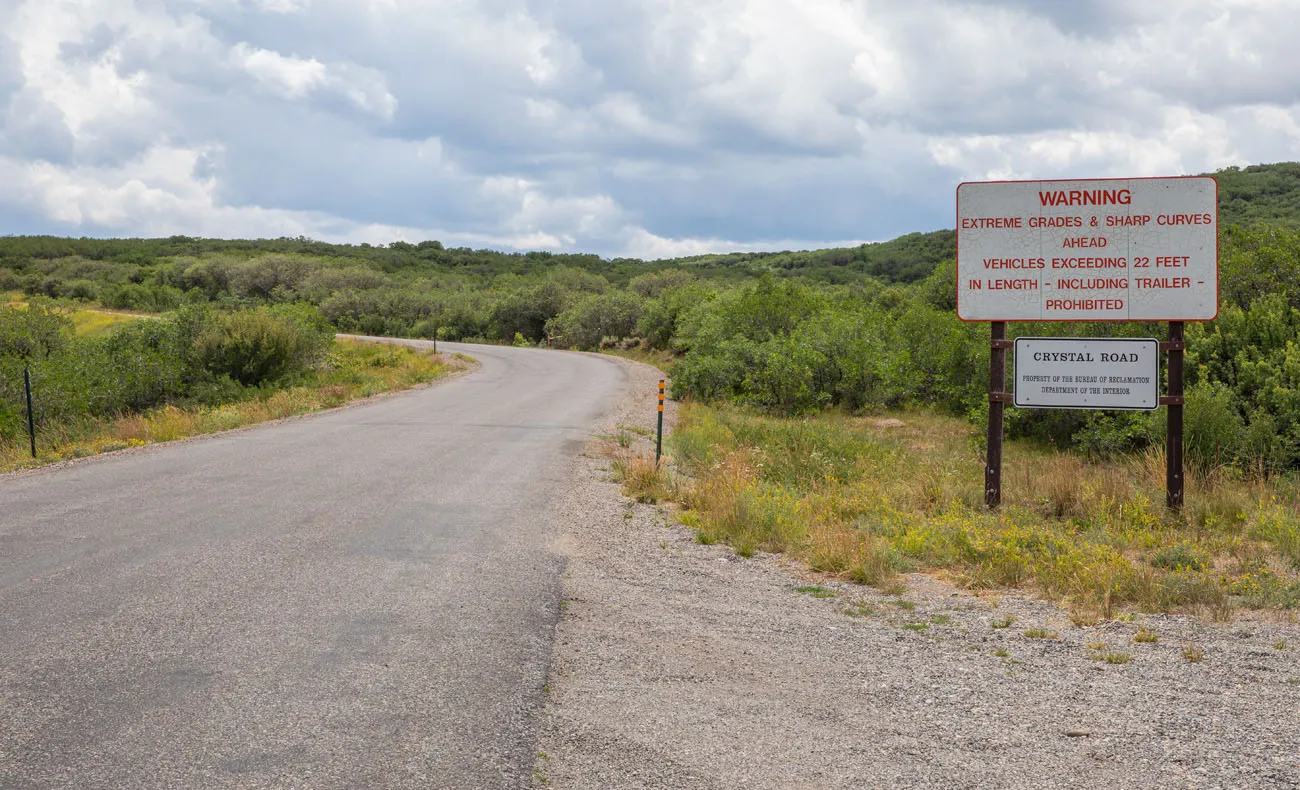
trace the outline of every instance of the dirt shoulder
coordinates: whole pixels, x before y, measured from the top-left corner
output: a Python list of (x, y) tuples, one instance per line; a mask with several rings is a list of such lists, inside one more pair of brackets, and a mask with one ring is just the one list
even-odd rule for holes
[[(705, 546), (657, 506), (630, 503), (610, 479), (607, 461), (593, 445), (579, 462), (561, 502), (559, 547), (569, 558), (539, 746), (536, 786), (558, 788), (1050, 788), (1117, 787), (1300, 788), (1300, 629), (1291, 617), (1221, 625), (1190, 617), (1155, 615), (1079, 628), (1060, 607), (1020, 595), (975, 596), (928, 577), (912, 574), (900, 596), (815, 577), (775, 555), (739, 558), (726, 546)], [(633, 394), (611, 416), (608, 425), (653, 429), (656, 369), (628, 362)], [(1157, 642), (1133, 641), (1142, 628), (1157, 635)], [(1042, 629), (1056, 638), (1029, 638), (1028, 629)]]

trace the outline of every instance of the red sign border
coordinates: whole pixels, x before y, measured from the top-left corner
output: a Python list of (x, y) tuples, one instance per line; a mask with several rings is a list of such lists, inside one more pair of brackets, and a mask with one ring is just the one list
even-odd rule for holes
[[(1172, 176), (1089, 178), (1029, 179), (987, 181), (963, 181), (958, 184), (954, 193), (956, 256), (954, 261), (955, 313), (959, 320), (969, 323), (1018, 322), (1073, 323), (1125, 323), (1178, 322), (1209, 322), (1217, 319), (1220, 310), (1219, 261), (1221, 242), (1219, 200), (1219, 187), (1217, 178), (1211, 175)], [(1214, 185), (1215, 247), (1214, 315), (1209, 318), (1114, 318), (1038, 318), (1034, 319), (1012, 318), (964, 318), (960, 311), (960, 272), (959, 268), (961, 237), (959, 198), (961, 188), (966, 185), (1044, 183), (1112, 182), (1187, 180), (1192, 179), (1209, 179)]]

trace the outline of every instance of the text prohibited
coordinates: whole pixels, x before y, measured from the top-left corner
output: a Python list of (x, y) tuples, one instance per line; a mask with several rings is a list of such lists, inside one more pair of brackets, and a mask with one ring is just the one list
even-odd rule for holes
[(1217, 316), (1217, 183), (1210, 177), (963, 183), (957, 189), (957, 312), (960, 319), (972, 321), (1180, 321), (1211, 320)]

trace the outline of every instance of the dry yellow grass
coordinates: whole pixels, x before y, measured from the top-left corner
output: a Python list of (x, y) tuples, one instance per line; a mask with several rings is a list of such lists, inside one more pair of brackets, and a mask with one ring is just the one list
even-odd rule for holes
[(91, 309), (82, 309), (71, 312), (69, 316), (73, 322), (75, 334), (80, 337), (95, 336), (101, 336), (109, 333), (115, 328), (124, 324), (142, 320), (147, 320), (151, 317), (142, 314)]
[(622, 482), (628, 495), (642, 503), (654, 503), (672, 498), (676, 494), (675, 484), (668, 465), (661, 463), (656, 465), (653, 459), (645, 457), (627, 449), (622, 449), (612, 452), (613, 468), (617, 479)]
[(707, 542), (728, 541), (743, 554), (758, 548), (795, 554), (819, 570), (874, 584), (887, 584), (893, 572), (910, 569), (943, 569), (971, 588), (1031, 585), (1070, 604), (1079, 624), (1114, 617), (1124, 608), (1196, 611), (1222, 620), (1236, 607), (1270, 608), (1300, 606), (1300, 504), (1295, 491), (1227, 469), (1190, 472), (1186, 509), (1178, 516), (1164, 509), (1164, 457), (1157, 449), (1109, 463), (1088, 463), (1078, 456), (1012, 441), (1006, 446), (1004, 506), (998, 514), (983, 509), (981, 444), (965, 421), (930, 413), (905, 413), (884, 420), (831, 413), (808, 419), (777, 419), (734, 409), (684, 404), (673, 441), (686, 478), (677, 484), (686, 522)]

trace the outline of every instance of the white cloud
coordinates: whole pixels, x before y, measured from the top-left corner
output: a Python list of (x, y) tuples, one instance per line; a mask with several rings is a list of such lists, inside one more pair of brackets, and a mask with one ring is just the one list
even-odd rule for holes
[(48, 0), (40, 3), (28, 2), (19, 7), (9, 31), (9, 38), (16, 46), (26, 88), (57, 108), (74, 135), (81, 135), (95, 122), (105, 118), (144, 115), (150, 108), (150, 102), (143, 94), (149, 78), (145, 73), (122, 74), (119, 70), (121, 51), (111, 46), (91, 60), (70, 69), (62, 58), (61, 45), (70, 40), (81, 40), (103, 15), (83, 14), (77, 4), (66, 0)]
[(327, 82), (327, 68), (316, 59), (304, 59), (283, 55), (277, 52), (255, 48), (241, 42), (231, 50), (232, 60), (258, 81), (287, 98), (300, 98)]
[(758, 243), (706, 238), (675, 239), (658, 236), (638, 227), (630, 227), (624, 234), (623, 254), (647, 260), (653, 260), (734, 252), (756, 252), (810, 249), (820, 247), (851, 247), (866, 243), (859, 240), (800, 240), (766, 241)]
[(301, 99), (321, 90), (330, 91), (342, 96), (359, 109), (386, 119), (391, 118), (397, 107), (397, 99), (389, 92), (383, 76), (372, 70), (345, 64), (327, 66), (316, 59), (287, 56), (274, 51), (253, 47), (242, 41), (231, 49), (231, 61), (275, 94), (287, 99)]
[(1277, 0), (1172, 0), (1168, 2), (996, 0), (625, 0), (0, 0), (0, 217), (0, 232), (23, 232), (32, 217), (71, 233), (253, 235), (308, 235), (331, 240), (442, 239), (447, 243), (661, 255), (836, 243), (842, 239), (882, 238), (951, 224), (952, 186), (964, 179), (1177, 174), (1300, 157), (1300, 75), (1292, 55), (1300, 29), (1294, 3)]
[(270, 13), (287, 14), (300, 13), (309, 10), (311, 6), (311, 0), (255, 0), (255, 5), (261, 10)]

